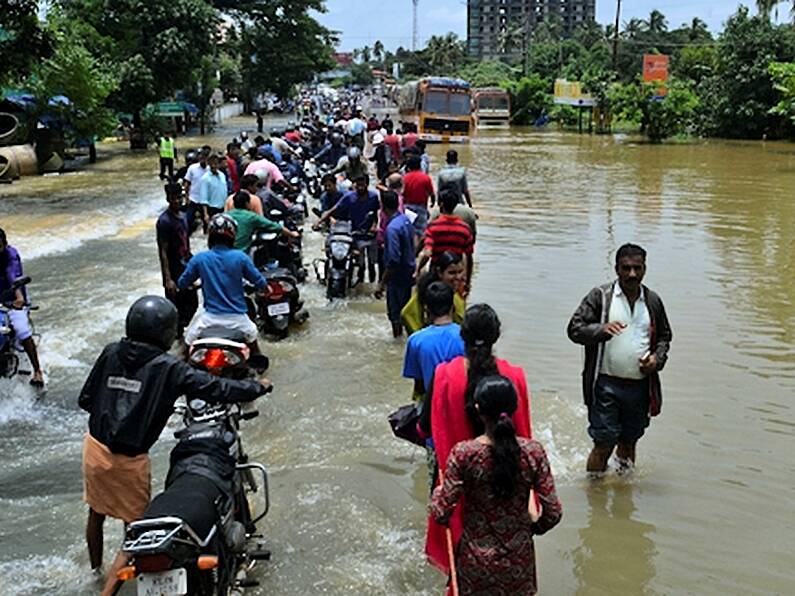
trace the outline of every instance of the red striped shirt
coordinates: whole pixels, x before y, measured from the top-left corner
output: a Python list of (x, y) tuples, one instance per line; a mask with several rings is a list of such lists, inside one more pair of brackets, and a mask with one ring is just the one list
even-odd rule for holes
[(471, 229), (467, 223), (457, 216), (443, 214), (428, 224), (425, 235), (425, 248), (431, 251), (431, 258), (434, 262), (443, 252), (448, 251), (458, 254), (472, 254), (474, 245), (474, 239)]

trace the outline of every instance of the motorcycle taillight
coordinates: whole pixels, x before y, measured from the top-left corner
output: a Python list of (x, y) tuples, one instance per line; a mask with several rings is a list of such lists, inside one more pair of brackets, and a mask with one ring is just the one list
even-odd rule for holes
[(165, 571), (171, 569), (173, 564), (173, 561), (170, 556), (164, 553), (159, 554), (139, 556), (135, 556), (135, 567), (137, 572), (142, 573), (147, 573)]
[(277, 281), (269, 281), (268, 284), (269, 289), (269, 293), (268, 298), (275, 301), (281, 300), (284, 296), (285, 291), (281, 283)]
[(217, 347), (211, 347), (209, 348), (202, 348), (193, 352), (191, 356), (191, 361), (211, 371), (216, 370), (220, 370), (231, 366), (235, 366), (239, 364), (241, 360), (240, 356), (232, 351)]

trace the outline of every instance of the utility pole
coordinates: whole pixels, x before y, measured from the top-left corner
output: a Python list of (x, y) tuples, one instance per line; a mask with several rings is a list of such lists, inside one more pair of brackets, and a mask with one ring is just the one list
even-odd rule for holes
[(614, 33), (613, 40), (613, 67), (616, 72), (618, 71), (618, 59), (619, 37), (620, 18), (621, 0), (617, 0), (617, 5), (615, 23)]
[(413, 4), (413, 18), (412, 41), (412, 51), (416, 52), (418, 44), (418, 8), (419, 0), (412, 0)]

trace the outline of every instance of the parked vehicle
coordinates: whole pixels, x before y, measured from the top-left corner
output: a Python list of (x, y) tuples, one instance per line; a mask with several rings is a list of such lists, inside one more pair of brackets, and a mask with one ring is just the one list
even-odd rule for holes
[[(369, 232), (353, 232), (349, 221), (337, 221), (330, 225), (330, 230), (326, 240), (326, 258), (314, 261), (315, 271), (318, 279), (327, 286), (327, 299), (342, 298), (346, 297), (351, 289), (364, 281), (367, 271), (369, 283), (374, 283), (376, 276), (376, 269), (375, 262), (367, 256), (374, 253), (375, 235)], [(320, 273), (320, 264), (323, 264), (323, 274)], [(365, 226), (367, 230), (371, 226)]]
[[(172, 451), (165, 490), (154, 498), (141, 519), (127, 525), (122, 549), (130, 558), (129, 564), (118, 573), (119, 580), (136, 580), (138, 596), (191, 594), (201, 596), (240, 594), (244, 588), (259, 585), (248, 574), (258, 561), (269, 560), (271, 554), (258, 526), (269, 510), (268, 475), (264, 465), (248, 461), (239, 430), (241, 421), (255, 418), (259, 412), (251, 405), (206, 403), (200, 395), (188, 395), (185, 404), (176, 409), (183, 417), (184, 427), (175, 433), (178, 443)], [(220, 376), (238, 378), (251, 374), (248, 349), (241, 334), (221, 328), (210, 328), (190, 348), (190, 364)], [(251, 511), (249, 498), (259, 494), (260, 507), (258, 515)], [(267, 358), (259, 355), (259, 368), (267, 368)]]

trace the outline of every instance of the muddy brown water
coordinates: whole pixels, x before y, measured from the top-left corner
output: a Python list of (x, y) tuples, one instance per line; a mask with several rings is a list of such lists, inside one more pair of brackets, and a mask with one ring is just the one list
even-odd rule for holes
[[(514, 129), (481, 133), (461, 150), (480, 217), (473, 301), (487, 301), (497, 309), (505, 327), (498, 354), (524, 366), (532, 393), (535, 431), (548, 450), (565, 510), (562, 524), (537, 542), (541, 594), (787, 594), (795, 584), (795, 412), (792, 399), (795, 384), (793, 245), (795, 238), (795, 146), (782, 144), (716, 142), (651, 146), (629, 137), (595, 137)], [(320, 285), (311, 281), (302, 288), (312, 318), (286, 341), (267, 345), (276, 391), (260, 404), (262, 415), (243, 429), (250, 454), (270, 467), (273, 508), (264, 525), (275, 555), (256, 575), (262, 584), (252, 594), (439, 594), (445, 580), (425, 564), (422, 552), (426, 500), (424, 456), (415, 449), (392, 438), (385, 416), (408, 399), (411, 383), (400, 378), (403, 343), (391, 340), (383, 305), (362, 292), (346, 303), (327, 305)], [(153, 227), (155, 216), (164, 206), (155, 152), (134, 156), (114, 148), (96, 166), (63, 176), (30, 179), (0, 188), (0, 224), (23, 254), (33, 297), (43, 308), (35, 317), (51, 387), (43, 402), (15, 381), (0, 385), (0, 594), (86, 594), (95, 591), (82, 541), (85, 508), (81, 501), (80, 448), (87, 417), (76, 407), (76, 394), (102, 345), (122, 335), (125, 309), (140, 293), (160, 291)], [(625, 241), (637, 241), (649, 250), (647, 283), (663, 296), (675, 332), (671, 358), (663, 377), (665, 408), (640, 444), (638, 470), (632, 479), (589, 484), (582, 471), (589, 447), (579, 385), (582, 352), (564, 337), (568, 317), (590, 287), (611, 278), (614, 249)], [(155, 490), (162, 487), (173, 428), (167, 430), (153, 453)], [(243, 124), (238, 121), (210, 138), (219, 149)], [(120, 539), (120, 524), (108, 525), (107, 558)], [(320, 255), (320, 238), (307, 233), (307, 260)], [(430, 147), (434, 172), (442, 163), (444, 146)]]

